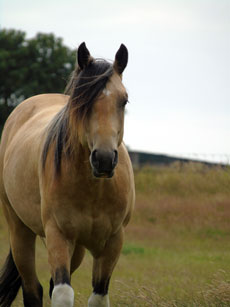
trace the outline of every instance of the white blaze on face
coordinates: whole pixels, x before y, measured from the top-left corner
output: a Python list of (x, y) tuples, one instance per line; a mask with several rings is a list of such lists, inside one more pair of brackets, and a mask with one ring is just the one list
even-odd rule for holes
[(92, 293), (88, 301), (88, 307), (110, 307), (109, 298), (108, 294), (103, 296), (98, 294)]
[(54, 287), (52, 294), (51, 303), (51, 307), (73, 307), (74, 303), (74, 292), (72, 288), (72, 287), (67, 284), (59, 284)]
[(111, 92), (110, 90), (109, 92), (109, 90), (105, 88), (103, 91), (103, 94), (106, 96), (110, 96)]

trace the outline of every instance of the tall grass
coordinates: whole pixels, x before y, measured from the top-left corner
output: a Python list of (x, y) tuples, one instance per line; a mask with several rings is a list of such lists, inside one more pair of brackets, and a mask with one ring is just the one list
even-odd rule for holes
[(224, 167), (226, 168), (215, 166), (211, 167), (207, 165), (195, 163), (182, 164), (180, 163), (176, 163), (169, 167), (146, 167), (135, 171), (135, 177), (137, 194), (143, 194), (146, 196), (158, 197), (165, 196), (185, 198), (196, 198), (201, 196), (210, 198), (212, 195), (217, 196), (221, 194), (222, 196), (230, 195), (229, 185), (230, 187), (230, 167)]
[[(139, 284), (137, 292), (137, 306), (230, 306), (230, 168), (210, 167), (200, 164), (186, 164), (182, 165), (177, 163), (169, 167), (147, 167), (135, 171), (135, 176), (137, 197), (135, 213), (127, 232), (128, 242), (125, 252), (133, 250), (133, 258), (137, 258), (148, 268), (145, 272), (145, 282)], [(144, 259), (151, 259), (152, 265), (146, 263)], [(148, 277), (152, 271), (152, 279)]]

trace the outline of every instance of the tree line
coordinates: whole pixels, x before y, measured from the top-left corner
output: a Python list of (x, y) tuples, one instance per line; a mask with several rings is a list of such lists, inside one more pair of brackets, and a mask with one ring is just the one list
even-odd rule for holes
[(63, 40), (54, 36), (54, 34), (48, 34), (38, 33), (33, 39), (26, 39), (26, 33), (21, 31), (16, 30), (0, 29), (0, 135), (5, 121), (15, 106), (25, 99), (31, 96), (43, 93), (59, 93), (63, 92), (70, 74), (74, 68), (76, 56), (76, 51), (70, 49), (63, 44)]

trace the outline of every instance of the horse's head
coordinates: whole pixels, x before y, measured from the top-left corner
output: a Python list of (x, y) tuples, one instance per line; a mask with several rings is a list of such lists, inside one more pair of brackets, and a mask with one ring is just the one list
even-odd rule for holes
[[(78, 109), (82, 108), (81, 116), (85, 117), (81, 137), (82, 143), (90, 149), (90, 163), (95, 177), (109, 178), (113, 176), (115, 168), (118, 162), (118, 148), (123, 140), (124, 120), (125, 106), (128, 99), (127, 93), (123, 85), (121, 76), (127, 64), (128, 58), (128, 52), (125, 46), (122, 44), (116, 54), (113, 65), (103, 60), (94, 60), (91, 55), (83, 42), (78, 49), (78, 78), (83, 81), (78, 83), (78, 88), (82, 87), (83, 95), (85, 100)], [(89, 105), (84, 112), (83, 105)], [(84, 84), (86, 84), (85, 89), (84, 93)]]
[(90, 160), (94, 175), (97, 177), (111, 177), (118, 162), (118, 148), (122, 141), (124, 128), (124, 112), (128, 97), (124, 87), (122, 84), (120, 76), (116, 73), (114, 73), (107, 84), (99, 98), (95, 102), (89, 119), (89, 123), (87, 131), (87, 142), (91, 152)]

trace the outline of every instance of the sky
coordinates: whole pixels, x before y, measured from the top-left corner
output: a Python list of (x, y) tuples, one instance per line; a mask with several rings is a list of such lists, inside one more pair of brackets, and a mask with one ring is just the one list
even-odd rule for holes
[(62, 37), (65, 45), (73, 49), (78, 47), (84, 40), (92, 56), (113, 60), (116, 52), (122, 42), (129, 49), (129, 63), (123, 75), (123, 80), (129, 95), (125, 125), (125, 142), (131, 150), (136, 150), (173, 155), (225, 163), (230, 163), (230, 0), (224, 0), (94, 0), (41, 0), (37, 1), (25, 0), (0, 0), (0, 28), (15, 29), (25, 31), (28, 38), (34, 37), (38, 32), (47, 33), (53, 33), (58, 37)]

